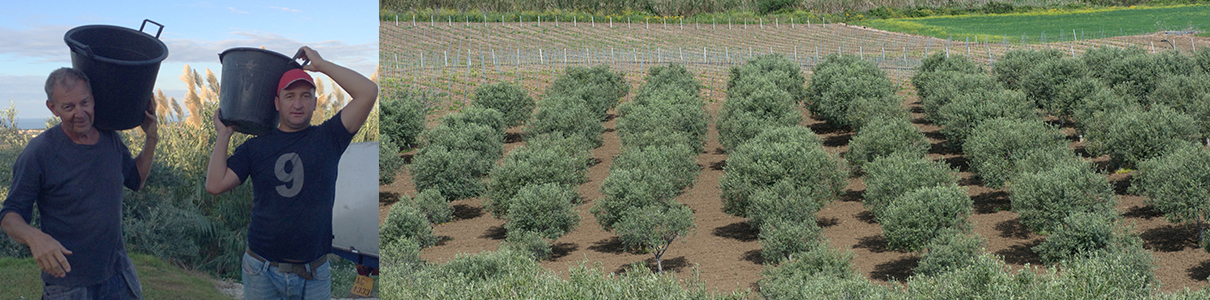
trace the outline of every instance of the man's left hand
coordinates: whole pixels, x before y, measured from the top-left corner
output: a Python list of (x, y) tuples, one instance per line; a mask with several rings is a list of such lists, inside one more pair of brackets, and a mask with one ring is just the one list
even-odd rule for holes
[(158, 119), (156, 115), (157, 103), (155, 99), (151, 99), (147, 109), (144, 113), (145, 117), (142, 124), (140, 126), (144, 132), (148, 141), (154, 142), (158, 142)]

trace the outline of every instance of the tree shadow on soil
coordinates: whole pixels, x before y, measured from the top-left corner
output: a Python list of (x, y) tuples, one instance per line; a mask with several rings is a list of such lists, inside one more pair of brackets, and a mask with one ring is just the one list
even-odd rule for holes
[(990, 191), (971, 197), (973, 204), (973, 210), (979, 214), (989, 214), (1011, 209), (1011, 201), (1007, 192), (1002, 190), (997, 191)]
[(399, 201), (399, 197), (400, 197), (399, 193), (393, 192), (380, 192), (379, 202), (386, 204), (391, 204)]
[(1114, 180), (1110, 182), (1114, 187), (1115, 194), (1122, 195), (1127, 195), (1128, 193), (1127, 191), (1131, 184), (1132, 174), (1129, 174), (1117, 180)]
[(550, 257), (552, 261), (569, 255), (573, 252), (579, 249), (579, 247), (577, 244), (566, 242), (561, 242), (551, 246), (552, 253)]
[(953, 156), (955, 157), (943, 158), (942, 160), (949, 164), (951, 168), (957, 168), (961, 172), (970, 172), (969, 159), (964, 156)]
[(1189, 225), (1174, 225), (1171, 224), (1146, 230), (1138, 235), (1144, 241), (1143, 246), (1154, 251), (1171, 252), (1181, 251), (1190, 248), (1196, 249), (1198, 246), (1196, 227)]
[(1014, 218), (1012, 219), (1006, 220), (996, 224), (994, 228), (1000, 232), (999, 236), (1003, 238), (1026, 239), (1030, 238), (1031, 231), (1024, 225), (1019, 222), (1019, 218)]
[(477, 218), (483, 215), (483, 209), (480, 207), (474, 207), (469, 205), (463, 204), (457, 204), (452, 206), (453, 210), (453, 214), (456, 220), (467, 220)]
[(854, 213), (854, 217), (859, 220), (868, 224), (876, 224), (877, 222), (876, 217), (873, 213), (868, 210), (864, 210), (860, 212), (855, 214)]
[(1042, 265), (1040, 257), (1031, 249), (1044, 241), (1041, 237), (1030, 241), (1011, 246), (1008, 248), (994, 253), (1003, 257), (1004, 262), (1010, 264), (1023, 265), (1027, 263), (1033, 265)]
[[(674, 272), (681, 273), (689, 266), (689, 262), (685, 256), (682, 256), (674, 258), (667, 258), (662, 260), (663, 270), (667, 272)], [(653, 256), (643, 261), (643, 262), (648, 269), (653, 273), (657, 273), (659, 265)], [(625, 264), (618, 267), (613, 273), (622, 274), (629, 272), (631, 270), (632, 264)]]
[(1122, 214), (1123, 217), (1132, 218), (1139, 218), (1149, 220), (1154, 219), (1152, 218), (1162, 217), (1163, 213), (1158, 211), (1152, 205), (1138, 206), (1132, 206), (1132, 207)]
[(724, 170), (724, 169), (726, 165), (726, 160), (721, 160), (716, 162), (710, 163), (710, 168), (711, 170), (720, 171)]
[(888, 252), (888, 244), (885, 239), (882, 235), (875, 235), (859, 238), (859, 239), (857, 244), (852, 247), (855, 248), (864, 248), (874, 253), (879, 253)]
[(876, 265), (874, 270), (870, 274), (871, 278), (880, 280), (905, 282), (913, 273), (913, 269), (918, 266), (919, 258), (913, 255)]
[(480, 238), (486, 238), (496, 240), (502, 240), (506, 238), (507, 234), (507, 230), (502, 226), (493, 226), (485, 231), (483, 235), (480, 236)]
[(837, 127), (827, 122), (819, 122), (808, 126), (812, 131), (819, 135), (837, 134), (847, 132), (852, 133), (847, 128)]
[(816, 219), (816, 223), (819, 227), (824, 228), (834, 226), (839, 224), (839, 219), (835, 217), (828, 218), (820, 217)]
[(823, 141), (823, 146), (831, 148), (847, 145), (853, 136), (852, 132), (845, 134), (841, 134), (825, 138)]
[(508, 144), (515, 143), (523, 141), (522, 135), (519, 133), (506, 133), (504, 141), (504, 143)]
[(755, 229), (754, 230), (746, 220), (715, 228), (712, 233), (716, 236), (733, 239), (743, 242), (757, 241), (759, 231)]
[(839, 199), (843, 202), (861, 202), (863, 198), (862, 197), (864, 193), (865, 189), (858, 191), (859, 190), (846, 189), (844, 193), (840, 195)]
[(442, 235), (437, 237), (438, 241), (433, 245), (436, 246), (443, 246), (445, 245), (447, 241), (451, 241), (455, 239), (451, 236)]
[(1187, 269), (1187, 273), (1190, 279), (1203, 282), (1207, 281), (1210, 276), (1210, 261), (1202, 261), (1199, 265), (1191, 267)]
[(761, 253), (761, 249), (751, 250), (746, 252), (742, 255), (741, 259), (751, 262), (758, 265), (764, 265), (765, 261)]
[(597, 252), (606, 253), (620, 254), (625, 252), (625, 246), (616, 235), (608, 238), (597, 241), (593, 245), (588, 247), (589, 250), (592, 250)]

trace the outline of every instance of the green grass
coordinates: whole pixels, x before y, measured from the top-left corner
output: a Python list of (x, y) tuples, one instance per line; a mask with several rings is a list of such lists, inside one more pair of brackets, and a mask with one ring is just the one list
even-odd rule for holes
[[(144, 298), (149, 299), (231, 299), (215, 289), (213, 279), (201, 272), (187, 271), (152, 256), (134, 253), (131, 258), (136, 267), (137, 272), (144, 290)], [(0, 258), (0, 288), (0, 299), (40, 299), (43, 284), (40, 278), (40, 270), (33, 258), (16, 259), (16, 258)], [(333, 296), (342, 297), (349, 295), (356, 274), (353, 262), (335, 257), (331, 259)], [(378, 291), (377, 276), (370, 276), (375, 279), (374, 296)]]
[[(132, 254), (131, 258), (136, 267), (143, 288), (144, 298), (149, 299), (232, 299), (215, 290), (213, 280), (199, 272), (193, 272), (184, 270), (152, 256), (140, 254)], [(40, 299), (43, 284), (40, 278), (40, 270), (33, 258), (18, 259), (12, 258), (0, 258), (0, 286), (4, 287), (0, 292), (0, 299)]]
[(1079, 10), (1047, 10), (1016, 14), (994, 15), (945, 16), (919, 18), (870, 20), (859, 23), (864, 26), (883, 30), (962, 40), (968, 37), (996, 41), (1005, 36), (1010, 43), (1020, 43), (1022, 35), (1026, 35), (1029, 44), (1042, 42), (1041, 36), (1045, 32), (1046, 42), (1070, 41), (1073, 29), (1079, 39), (1089, 39), (1146, 33), (1168, 30), (1202, 30), (1210, 28), (1210, 5), (1188, 5), (1161, 7), (1123, 7)]

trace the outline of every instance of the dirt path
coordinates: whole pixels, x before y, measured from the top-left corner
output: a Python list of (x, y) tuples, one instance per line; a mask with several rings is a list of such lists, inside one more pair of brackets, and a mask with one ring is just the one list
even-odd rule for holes
[[(697, 162), (703, 169), (695, 185), (676, 200), (691, 207), (695, 212), (697, 231), (682, 242), (675, 243), (665, 256), (664, 267), (684, 274), (698, 270), (708, 289), (724, 292), (756, 288), (763, 266), (756, 231), (749, 228), (744, 219), (724, 214), (718, 184), (726, 158), (712, 123), (705, 152), (700, 154)], [(1044, 238), (1031, 233), (1017, 222), (1017, 214), (1012, 212), (1008, 194), (1003, 190), (986, 188), (968, 169), (965, 157), (946, 148), (938, 127), (923, 120), (918, 99), (910, 86), (900, 92), (916, 123), (933, 143), (929, 158), (942, 159), (962, 170), (960, 184), (966, 187), (974, 202), (974, 213), (971, 217), (976, 232), (987, 239), (987, 251), (1002, 256), (1005, 262), (1016, 269), (1029, 265), (1040, 266), (1040, 259), (1030, 248), (1042, 242)], [(1195, 229), (1167, 222), (1138, 196), (1126, 195), (1130, 174), (1108, 174), (1120, 196), (1118, 208), (1127, 224), (1135, 223), (1146, 248), (1152, 250), (1157, 262), (1156, 276), (1163, 284), (1162, 291), (1205, 288), (1210, 274), (1210, 254), (1197, 247)], [(862, 177), (851, 178), (842, 200), (831, 203), (818, 213), (818, 219), (832, 247), (856, 253), (854, 264), (867, 278), (883, 284), (909, 277), (918, 260), (914, 254), (890, 251), (881, 235), (881, 229), (861, 203), (861, 195), (865, 188)], [(632, 262), (645, 261), (655, 264), (651, 255), (625, 252), (613, 234), (602, 230), (588, 211), (601, 196), (599, 186), (606, 177), (614, 156), (620, 153), (620, 142), (614, 131), (616, 120), (605, 122), (604, 145), (591, 151), (599, 162), (590, 168), (588, 182), (578, 188), (585, 201), (577, 209), (583, 220), (575, 230), (555, 242), (554, 256), (541, 264), (566, 278), (569, 268), (583, 261), (598, 265), (607, 272), (620, 272)], [(472, 198), (452, 202), (457, 220), (434, 227), (444, 242), (422, 251), (422, 259), (436, 263), (446, 262), (458, 255), (496, 249), (504, 238), (503, 220), (496, 219), (482, 210), (482, 199)], [(853, 132), (832, 128), (821, 121), (809, 118), (803, 124), (812, 128), (825, 142), (825, 148), (834, 154), (846, 151)], [(398, 175), (395, 184), (379, 187), (384, 200), (416, 193), (409, 175), (404, 171)], [(706, 107), (710, 115), (717, 115), (724, 93), (716, 93)], [(1082, 144), (1076, 141), (1075, 130), (1065, 127), (1075, 151), (1082, 153)], [(509, 151), (522, 143), (518, 138), (511, 138), (504, 148)], [(390, 203), (381, 204), (380, 219), (385, 219)], [(1103, 166), (1107, 157), (1089, 158)], [(508, 131), (515, 134), (518, 128)]]

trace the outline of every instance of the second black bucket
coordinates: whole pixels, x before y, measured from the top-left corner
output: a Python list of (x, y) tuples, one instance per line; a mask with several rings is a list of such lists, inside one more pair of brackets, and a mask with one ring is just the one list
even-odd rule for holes
[(301, 66), (291, 58), (279, 53), (257, 48), (240, 47), (226, 50), (219, 54), (220, 61), (222, 65), (220, 100), (220, 119), (224, 124), (234, 127), (236, 131), (248, 134), (257, 135), (268, 133), (278, 126), (279, 118), (273, 101), (278, 92), (277, 87), (282, 75), (287, 71)]
[[(128, 28), (106, 25), (89, 25), (73, 28), (66, 33), (64, 39), (71, 50), (72, 66), (88, 75), (92, 94), (95, 101), (95, 127), (108, 130), (123, 130), (138, 127), (144, 121), (144, 113), (153, 97), (154, 86), (161, 62), (168, 56), (168, 50), (164, 43), (158, 39), (163, 25), (154, 37), (142, 31), (143, 27), (138, 31)], [(144, 19), (143, 26), (147, 23), (160, 24)]]

